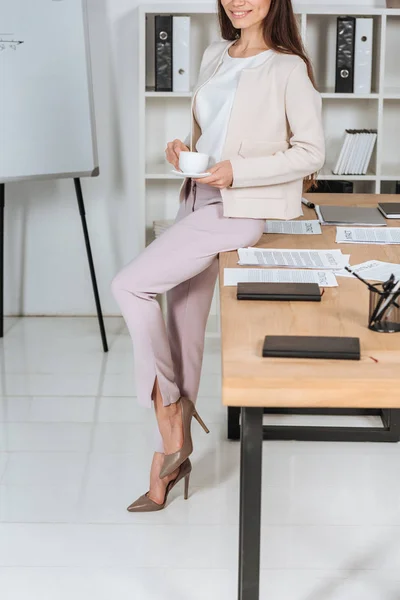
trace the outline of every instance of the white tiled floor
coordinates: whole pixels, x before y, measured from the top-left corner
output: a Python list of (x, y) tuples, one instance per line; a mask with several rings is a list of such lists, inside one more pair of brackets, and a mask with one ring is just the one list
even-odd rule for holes
[[(226, 440), (226, 416), (220, 402), (220, 364), (218, 340), (208, 338), (198, 408), (212, 432), (207, 437), (195, 423), (193, 427), (195, 447), (190, 499), (184, 502), (181, 485), (174, 490), (168, 507), (159, 513), (130, 515), (125, 507), (147, 489), (149, 465), (152, 453), (152, 413), (136, 406), (131, 344), (120, 319), (107, 319), (110, 353), (102, 354), (96, 319), (25, 319), (6, 322), (8, 331), (0, 347), (0, 594), (6, 600), (89, 600), (235, 600), (237, 577), (239, 444)], [(400, 445), (263, 442), (263, 499), (261, 600), (399, 600), (400, 594)]]

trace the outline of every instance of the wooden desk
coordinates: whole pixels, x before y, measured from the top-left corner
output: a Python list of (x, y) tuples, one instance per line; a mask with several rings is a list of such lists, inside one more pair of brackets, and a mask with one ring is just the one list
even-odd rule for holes
[[(400, 334), (379, 334), (367, 328), (369, 291), (362, 283), (352, 278), (338, 278), (339, 287), (326, 289), (321, 303), (236, 301), (236, 286), (224, 286), (224, 267), (237, 267), (237, 251), (220, 254), (220, 288), (222, 343), (222, 401), (225, 406), (241, 408), (241, 482), (240, 505), (239, 590), (239, 600), (259, 600), (259, 562), (260, 532), (262, 421), (264, 407), (317, 408), (400, 408)], [(293, 335), (355, 336), (360, 338), (362, 356), (360, 361), (263, 358), (261, 354), (265, 334)], [(256, 247), (336, 249), (351, 255), (350, 264), (356, 264), (371, 259), (400, 263), (400, 245), (385, 245), (335, 244), (336, 227), (324, 227), (322, 236), (264, 235)], [(305, 194), (306, 198), (318, 204), (333, 204), (373, 206), (379, 201), (396, 201), (396, 196), (364, 194)], [(315, 211), (304, 207), (304, 219), (316, 219)], [(390, 220), (388, 226), (400, 226), (400, 221)]]

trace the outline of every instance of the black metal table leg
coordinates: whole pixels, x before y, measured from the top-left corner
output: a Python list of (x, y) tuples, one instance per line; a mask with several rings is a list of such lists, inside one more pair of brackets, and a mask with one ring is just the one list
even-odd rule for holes
[(263, 408), (241, 408), (241, 449), (240, 472), (240, 513), (239, 536), (239, 567), (238, 600), (259, 600), (260, 545), (262, 470), (262, 451), (263, 431), (262, 427), (263, 413)]
[(85, 243), (87, 254), (95, 301), (102, 342), (103, 346), (104, 352), (108, 352), (108, 347), (103, 317), (97, 283), (93, 259), (91, 249), (89, 235), (87, 226), (85, 210), (83, 196), (81, 186), (80, 178), (74, 178), (75, 187), (84, 235)]
[(240, 440), (240, 407), (227, 407), (227, 435), (228, 439), (233, 440)]
[(0, 186), (0, 338), (3, 338), (4, 334), (4, 218), (5, 196), (5, 185), (3, 182)]

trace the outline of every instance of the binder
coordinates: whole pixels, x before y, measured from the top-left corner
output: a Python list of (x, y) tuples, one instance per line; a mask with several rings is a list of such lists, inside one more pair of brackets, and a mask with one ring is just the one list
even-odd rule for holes
[(364, 174), (363, 169), (368, 150), (369, 145), (372, 133), (368, 130), (365, 130), (363, 144), (360, 160), (359, 168), (356, 174)]
[(372, 61), (373, 29), (373, 18), (367, 17), (356, 18), (355, 40), (354, 63), (354, 93), (365, 94), (371, 93)]
[(340, 166), (343, 160), (343, 158), (347, 150), (347, 146), (350, 140), (350, 135), (347, 129), (345, 132), (345, 136), (339, 155), (335, 166), (333, 170), (333, 174), (339, 174), (340, 172)]
[(362, 165), (364, 161), (365, 155), (366, 140), (367, 140), (369, 136), (366, 130), (365, 129), (360, 131), (360, 139), (359, 146), (356, 163), (355, 165), (354, 174), (361, 174)]
[(354, 57), (355, 35), (355, 18), (350, 16), (339, 16), (337, 19), (337, 36), (336, 59), (336, 68), (335, 93), (353, 93), (354, 77)]
[(365, 161), (363, 166), (363, 170), (362, 174), (366, 174), (368, 169), (371, 158), (375, 144), (375, 142), (377, 137), (377, 133), (376, 132), (372, 132), (370, 138), (370, 144), (369, 144), (367, 153)]
[(173, 23), (171, 15), (155, 15), (155, 91), (164, 91), (168, 92), (173, 90), (172, 71), (172, 62), (173, 58), (172, 53), (172, 40), (173, 30), (172, 32)]
[(190, 92), (190, 86), (189, 70), (190, 66), (190, 17), (186, 16), (173, 16), (173, 22), (172, 26), (173, 32), (173, 66), (172, 70), (173, 90), (175, 92)]
[(354, 130), (353, 135), (353, 142), (352, 144), (346, 169), (343, 174), (353, 174), (354, 168), (353, 170), (354, 161), (356, 156), (359, 138), (359, 134), (357, 130)]

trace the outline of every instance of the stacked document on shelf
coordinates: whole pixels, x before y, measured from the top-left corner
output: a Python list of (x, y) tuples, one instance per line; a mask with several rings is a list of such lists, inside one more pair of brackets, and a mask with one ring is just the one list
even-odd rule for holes
[(387, 224), (385, 219), (377, 207), (361, 207), (326, 205), (322, 206), (318, 205), (315, 208), (319, 221), (323, 225), (344, 225), (371, 226), (386, 226)]
[(321, 287), (337, 287), (338, 285), (336, 278), (333, 272), (328, 270), (274, 269), (246, 268), (224, 268), (224, 286), (234, 286), (241, 282), (258, 282), (281, 283), (316, 283)]
[(336, 243), (354, 243), (377, 244), (400, 244), (400, 227), (388, 227), (384, 228), (362, 227), (351, 228), (341, 227), (337, 227)]
[(239, 259), (238, 264), (243, 265), (256, 265), (268, 267), (285, 267), (309, 269), (342, 269), (348, 264), (348, 260), (347, 256), (342, 254), (341, 250), (287, 249), (269, 249), (249, 247), (247, 248), (238, 248)]
[(271, 234), (279, 234), (314, 235), (322, 233), (319, 221), (317, 220), (288, 221), (272, 220), (267, 220), (265, 224), (264, 232)]
[[(374, 281), (384, 282), (388, 280), (392, 273), (396, 279), (400, 279), (400, 264), (384, 262), (377, 260), (371, 260), (360, 264), (350, 266), (351, 270), (364, 279)], [(345, 270), (339, 270), (334, 272), (336, 276), (355, 278), (355, 276)]]
[(366, 175), (377, 136), (377, 129), (346, 129), (342, 146), (335, 166), (332, 172), (333, 174), (344, 175), (350, 174), (357, 175)]
[(158, 237), (171, 226), (174, 222), (174, 220), (155, 220), (157, 221), (153, 221), (153, 228), (156, 239)]

